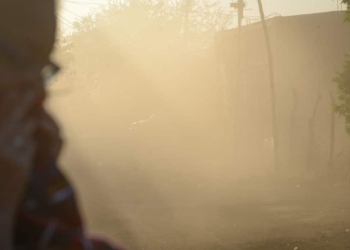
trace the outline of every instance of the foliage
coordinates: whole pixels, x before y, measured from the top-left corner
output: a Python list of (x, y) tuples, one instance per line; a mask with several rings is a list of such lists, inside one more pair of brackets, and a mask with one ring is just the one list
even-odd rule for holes
[[(125, 1), (112, 1), (99, 11), (81, 19), (74, 24), (75, 29), (72, 33), (61, 39), (57, 49), (59, 60), (64, 65), (68, 64), (69, 68), (61, 79), (60, 86), (66, 85), (70, 88), (79, 88), (79, 101), (87, 103), (95, 102), (92, 107), (102, 105), (104, 110), (109, 109), (109, 113), (129, 115), (131, 120), (146, 117), (163, 109), (176, 107), (178, 111), (191, 112), (197, 114), (206, 112), (216, 106), (209, 102), (215, 99), (215, 94), (213, 90), (215, 73), (215, 54), (212, 45), (214, 34), (219, 30), (227, 28), (232, 22), (232, 15), (224, 10), (219, 0), (191, 0), (187, 6), (186, 1), (178, 0), (171, 1), (165, 0), (127, 0)], [(205, 107), (199, 110), (198, 106)]]
[[(337, 85), (338, 98), (337, 102), (335, 106), (335, 111), (339, 114), (345, 118), (346, 124), (346, 130), (350, 135), (350, 55), (346, 55), (345, 58), (345, 62), (344, 62), (342, 71), (339, 72), (335, 78), (334, 81)], [(348, 22), (350, 22), (350, 0), (343, 0), (342, 2), (347, 5), (347, 9), (345, 19)]]
[(350, 21), (350, 0), (342, 0), (342, 3), (347, 5), (346, 18), (347, 21)]
[(345, 117), (346, 121), (346, 129), (349, 134), (350, 134), (350, 57), (348, 54), (344, 63), (343, 69), (337, 76), (334, 80), (337, 84), (338, 90), (338, 101), (335, 108), (336, 112), (342, 116)]

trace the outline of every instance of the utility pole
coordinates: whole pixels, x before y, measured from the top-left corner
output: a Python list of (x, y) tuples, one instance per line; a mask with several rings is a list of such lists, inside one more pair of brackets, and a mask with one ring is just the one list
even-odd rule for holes
[(246, 6), (245, 2), (242, 0), (238, 0), (237, 2), (233, 3), (230, 4), (230, 7), (236, 9), (238, 13), (238, 28), (240, 29), (242, 25), (243, 13), (244, 9)]
[(272, 53), (271, 45), (268, 31), (265, 18), (262, 2), (262, 0), (257, 0), (258, 2), (260, 15), (263, 28), (265, 36), (265, 38), (269, 67), (270, 88), (271, 102), (272, 122), (272, 126), (274, 145), (274, 166), (276, 171), (279, 171), (279, 148), (278, 131), (277, 122), (276, 99), (275, 82), (274, 73), (274, 69)]
[[(229, 105), (232, 107), (233, 115), (233, 120), (237, 122), (236, 123), (235, 125), (239, 124), (238, 119), (236, 119), (238, 116), (238, 104), (239, 95), (239, 91), (241, 88), (241, 31), (243, 15), (243, 12), (246, 5), (244, 1), (242, 0), (237, 0), (237, 2), (234, 2), (230, 3), (230, 7), (235, 9), (236, 11), (237, 9), (238, 17), (238, 32), (236, 42), (237, 40), (236, 55), (237, 64), (236, 67), (236, 83), (233, 89), (233, 90), (230, 91), (230, 95), (233, 95), (232, 99), (231, 97), (232, 103)], [(237, 127), (235, 127), (234, 131), (237, 131)]]
[(333, 108), (335, 104), (335, 99), (332, 92), (330, 91), (331, 106), (332, 110), (331, 117), (331, 124), (330, 141), (330, 150), (329, 161), (328, 166), (329, 170), (333, 170), (334, 153), (335, 137), (335, 112), (333, 109)]

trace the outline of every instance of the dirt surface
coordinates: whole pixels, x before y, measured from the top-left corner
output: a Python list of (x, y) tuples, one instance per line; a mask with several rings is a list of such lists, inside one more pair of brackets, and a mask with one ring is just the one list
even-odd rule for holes
[(313, 250), (340, 249), (350, 249), (350, 196), (345, 185), (338, 183), (300, 180), (296, 178), (286, 178), (282, 176), (261, 176), (252, 178), (234, 177), (221, 177), (221, 181), (209, 182), (210, 178), (205, 180), (174, 176), (172, 172), (163, 171), (149, 171), (127, 167), (111, 168), (102, 164), (97, 168), (91, 169), (78, 164), (67, 170), (77, 187), (91, 232), (119, 240), (132, 249), (157, 250), (189, 249), (214, 250), (237, 249), (296, 250), (309, 249)]

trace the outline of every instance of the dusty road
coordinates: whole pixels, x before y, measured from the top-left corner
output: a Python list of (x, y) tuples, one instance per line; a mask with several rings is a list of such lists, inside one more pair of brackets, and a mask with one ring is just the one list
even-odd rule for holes
[(103, 162), (97, 163), (93, 169), (90, 164), (76, 163), (66, 171), (76, 183), (91, 232), (105, 235), (120, 240), (132, 249), (156, 250), (191, 249), (211, 250), (242, 249), (282, 250), (321, 249), (350, 249), (350, 195), (345, 186), (337, 183), (321, 183), (276, 177), (232, 178), (227, 176), (211, 183), (208, 178), (186, 178), (186, 171), (182, 170), (183, 176), (175, 176), (174, 172), (145, 170), (148, 168), (134, 168), (127, 166), (116, 168), (107, 165)]

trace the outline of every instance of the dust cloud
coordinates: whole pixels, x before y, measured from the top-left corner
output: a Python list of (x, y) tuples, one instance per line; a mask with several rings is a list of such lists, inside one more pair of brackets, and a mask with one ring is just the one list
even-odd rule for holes
[[(327, 158), (329, 128), (331, 109), (327, 92), (333, 89), (330, 82), (339, 65), (342, 51), (338, 52), (328, 73), (323, 70), (324, 85), (312, 77), (320, 73), (318, 69), (301, 72), (302, 64), (297, 60), (311, 59), (315, 52), (309, 51), (295, 35), (291, 43), (305, 50), (300, 57), (284, 47), (284, 39), (275, 40), (276, 74), (280, 140), (280, 172), (276, 175), (273, 163), (274, 142), (272, 138), (269, 88), (266, 66), (258, 63), (265, 60), (262, 32), (248, 31), (260, 28), (258, 24), (247, 25), (242, 34), (243, 46), (237, 57), (235, 30), (228, 30), (233, 21), (231, 14), (207, 5), (209, 1), (197, 1), (187, 18), (186, 5), (154, 4), (144, 4), (113, 5), (77, 22), (75, 31), (61, 37), (57, 44), (55, 58), (64, 66), (62, 75), (49, 87), (50, 97), (49, 107), (60, 121), (65, 144), (60, 164), (75, 184), (90, 231), (115, 238), (133, 249), (315, 249), (306, 247), (330, 244), (332, 240), (346, 243), (332, 249), (346, 249), (349, 205), (345, 198), (347, 194), (346, 180), (348, 140), (337, 144), (335, 165), (340, 170), (331, 176), (325, 175)], [(287, 24), (280, 29), (286, 39), (288, 24), (292, 34), (302, 35), (291, 19), (272, 19), (278, 25)], [(323, 96), (315, 119), (315, 137), (309, 137), (310, 121), (318, 93)], [(339, 138), (346, 138), (340, 118), (336, 130)], [(239, 67), (241, 80), (237, 78), (237, 58), (243, 58)], [(331, 63), (319, 65), (328, 69)]]

